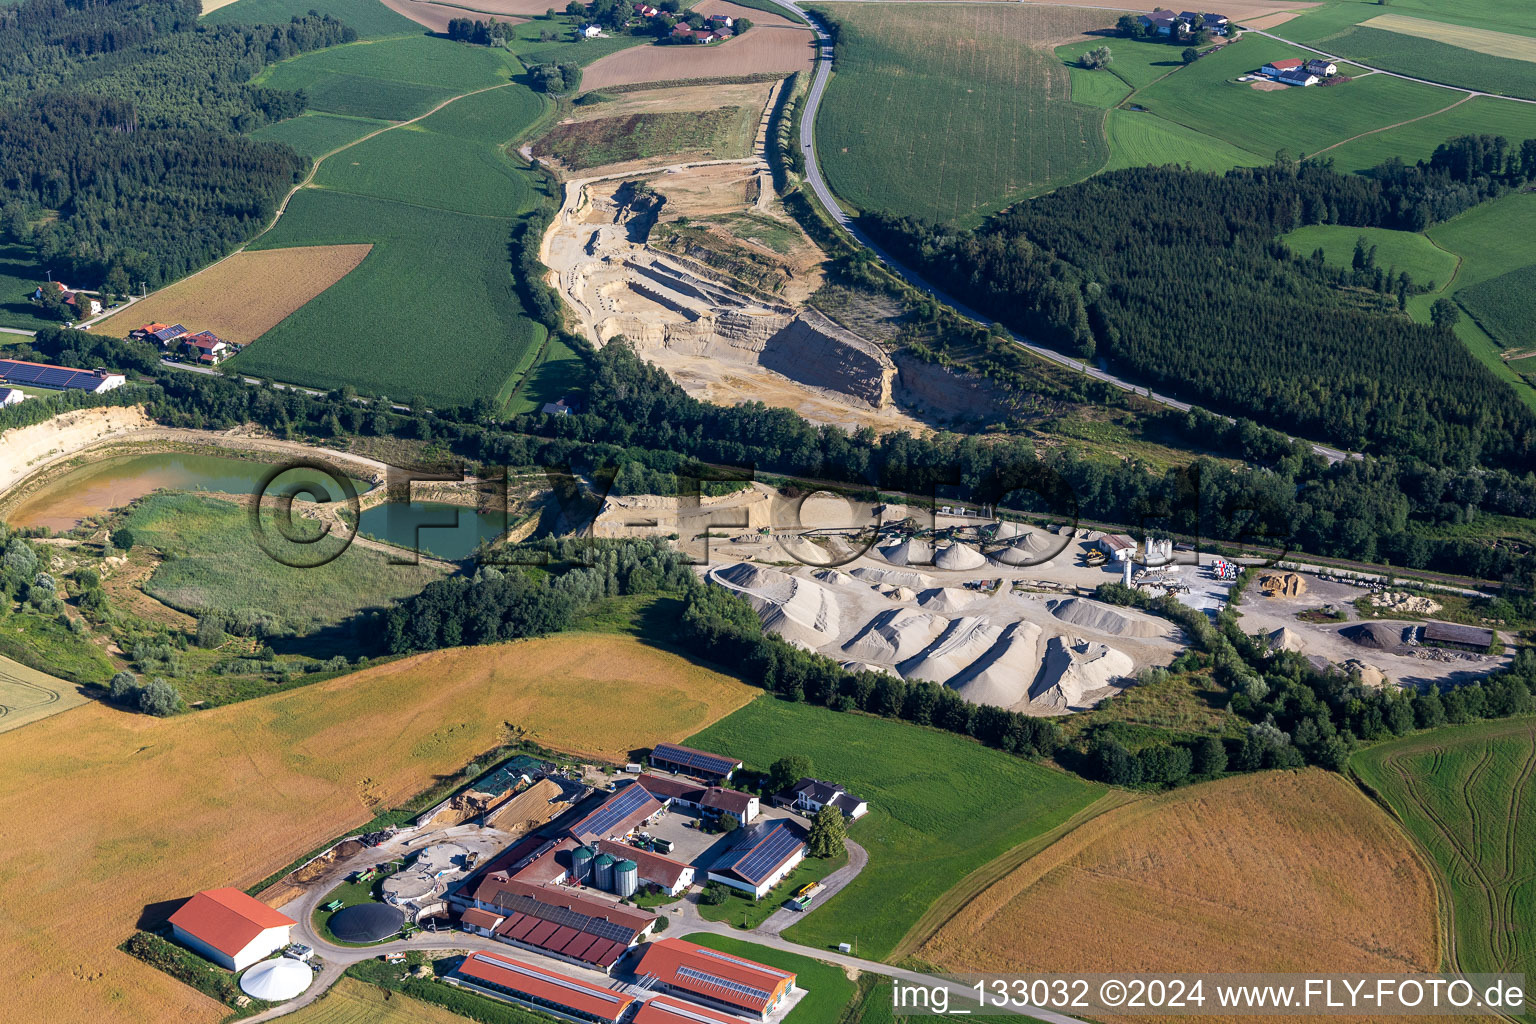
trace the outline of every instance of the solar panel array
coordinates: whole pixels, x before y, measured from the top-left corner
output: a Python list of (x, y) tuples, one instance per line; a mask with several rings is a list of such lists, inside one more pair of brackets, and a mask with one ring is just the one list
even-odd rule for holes
[(715, 775), (727, 775), (736, 769), (738, 761), (717, 755), (669, 744), (661, 744), (653, 749), (652, 758)]
[(618, 831), (618, 826), (654, 799), (642, 786), (631, 784), (617, 793), (585, 818), (571, 827), (570, 831), (579, 838), (590, 836), (606, 837)]
[(765, 877), (804, 843), (781, 822), (773, 824), (765, 833), (750, 836), (726, 853), (725, 861), (714, 870), (731, 870), (750, 880), (755, 880)]
[(710, 987), (721, 989), (750, 999), (757, 1003), (766, 1003), (771, 999), (772, 993), (695, 969), (684, 964), (676, 969), (676, 975)]
[(555, 925), (568, 927), (627, 944), (635, 935), (637, 929), (580, 913), (568, 908), (540, 902), (530, 897), (516, 894), (507, 894), (506, 909), (513, 910)]
[(54, 389), (94, 389), (102, 380), (93, 372), (65, 367), (48, 366), (26, 362), (0, 359), (0, 380), (8, 384), (30, 385)]
[(792, 977), (792, 973), (747, 960), (704, 947), (698, 947), (693, 951), (697, 954), (721, 960), (744, 968), (782, 978)]

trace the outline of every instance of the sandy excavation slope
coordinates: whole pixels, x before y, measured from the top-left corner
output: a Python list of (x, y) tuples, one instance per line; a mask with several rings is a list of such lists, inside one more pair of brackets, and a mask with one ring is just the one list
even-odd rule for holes
[(42, 466), (95, 444), (156, 427), (140, 406), (78, 410), (55, 417), (41, 424), (9, 430), (0, 435), (0, 495)]

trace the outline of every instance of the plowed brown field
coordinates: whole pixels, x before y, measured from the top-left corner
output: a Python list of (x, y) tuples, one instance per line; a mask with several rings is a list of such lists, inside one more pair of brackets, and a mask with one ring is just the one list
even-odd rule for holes
[(1247, 775), (1186, 788), (1126, 805), (1088, 822), (981, 893), (919, 950), (921, 958), (950, 969), (991, 972), (1049, 969), (1053, 972), (1372, 972), (1402, 974), (1436, 971), (1440, 965), (1435, 892), (1425, 866), (1406, 837), (1378, 807), (1337, 774), (1308, 770)]
[(245, 344), (255, 340), (358, 266), (372, 249), (369, 243), (238, 252), (220, 263), (171, 285), (98, 324), (92, 329), (103, 334), (123, 336), (142, 325), (154, 322), (183, 325), (190, 331), (210, 330), (226, 341)]
[[(628, 760), (631, 750), (663, 740), (680, 740), (748, 702), (759, 691), (623, 636), (570, 636), (432, 653), (277, 695), (165, 720), (131, 714), (95, 702), (0, 735), (0, 907), (0, 980), (5, 1020), (212, 1023), (228, 1016), (227, 1008), (116, 950), (147, 908), (216, 885), (245, 886), (449, 775), (503, 739), (508, 722), (545, 746)], [(159, 905), (148, 916), (162, 919), (168, 908)]]
[(692, 9), (705, 14), (725, 13), (733, 17), (748, 17), (754, 26), (743, 36), (712, 46), (666, 45), (639, 46), (600, 58), (584, 70), (582, 84), (584, 91), (638, 83), (738, 76), (766, 73), (788, 74), (811, 67), (814, 57), (814, 38), (810, 30), (780, 17), (719, 0), (705, 0)]

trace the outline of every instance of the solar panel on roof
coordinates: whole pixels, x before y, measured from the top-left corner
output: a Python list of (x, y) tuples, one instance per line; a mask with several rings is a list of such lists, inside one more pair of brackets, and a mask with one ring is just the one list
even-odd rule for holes
[(677, 975), (707, 986), (722, 989), (761, 1002), (767, 1002), (771, 997), (771, 993), (732, 980), (709, 974), (683, 964), (676, 969)]
[(26, 384), (61, 390), (74, 388), (87, 389), (95, 387), (101, 380), (93, 373), (73, 368), (49, 366), (11, 360), (0, 360), (0, 379), (11, 384)]
[(539, 902), (531, 897), (513, 894), (505, 900), (508, 908), (513, 907), (532, 918), (587, 932), (628, 945), (636, 930), (630, 927), (580, 913), (567, 908)]
[(737, 764), (735, 760), (701, 751), (665, 744), (655, 747), (652, 756), (668, 762), (704, 771), (713, 774), (728, 774), (736, 768)]
[(613, 795), (601, 806), (571, 828), (578, 835), (589, 835), (606, 836), (615, 832), (621, 823), (654, 799), (641, 785), (631, 785)]
[(792, 854), (801, 841), (781, 824), (776, 825), (751, 848), (747, 850), (731, 865), (731, 869), (750, 879), (754, 879), (765, 876)]
[(721, 960), (751, 970), (782, 978), (791, 977), (791, 972), (784, 971), (704, 947), (695, 947), (694, 954)]

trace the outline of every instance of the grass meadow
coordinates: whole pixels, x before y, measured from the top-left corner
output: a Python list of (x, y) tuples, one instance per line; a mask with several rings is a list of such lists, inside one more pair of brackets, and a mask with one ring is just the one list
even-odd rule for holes
[(586, 377), (585, 365), (577, 354), (562, 339), (551, 337), (540, 353), (537, 362), (528, 374), (507, 407), (509, 416), (538, 411), (545, 404), (573, 394), (585, 385)]
[(1017, 200), (1094, 173), (1107, 159), (1100, 108), (1069, 100), (1070, 75), (1049, 49), (1052, 44), (1103, 25), (1103, 12), (1021, 5), (952, 5), (937, 20), (934, 8), (921, 4), (827, 4), (826, 10), (841, 22), (836, 74), (827, 92), (817, 123), (818, 153), (830, 183), (854, 207), (970, 224)]
[(376, 0), (237, 0), (204, 16), (201, 20), (215, 24), (286, 24), (293, 16), (301, 16), (312, 10), (335, 17), (356, 30), (362, 39), (401, 35), (420, 35), (425, 31), (420, 25), (390, 10)]
[(786, 752), (808, 755), (817, 776), (839, 782), (870, 803), (870, 813), (850, 828), (850, 837), (869, 851), (869, 864), (847, 888), (786, 932), (788, 939), (827, 949), (850, 941), (859, 955), (875, 959), (889, 955), (935, 900), (971, 872), (1018, 845), (1057, 826), (1098, 798), (1105, 791), (1076, 777), (980, 745), (960, 737), (899, 722), (782, 701), (766, 695), (693, 737), (689, 744), (739, 757), (754, 768), (765, 769)]
[(141, 500), (125, 520), (139, 542), (158, 549), (165, 557), (144, 586), (147, 593), (172, 607), (194, 615), (210, 610), (261, 609), (277, 616), (299, 631), (307, 631), (347, 620), (363, 609), (385, 607), (396, 599), (412, 595), (441, 574), (425, 566), (390, 565), (386, 554), (356, 545), (331, 562), (318, 568), (292, 568), (272, 560), (256, 542), (246, 505), (192, 493), (162, 492)]
[(1237, 166), (1252, 166), (1268, 162), (1256, 155), (1228, 142), (1145, 111), (1122, 109), (1107, 110), (1106, 130), (1111, 153), (1105, 171), (1150, 165), (1177, 164), (1201, 171), (1222, 172)]
[(1280, 237), (1299, 256), (1309, 256), (1318, 248), (1323, 249), (1326, 263), (1336, 267), (1351, 267), (1357, 240), (1364, 236), (1368, 247), (1376, 247), (1376, 264), (1382, 268), (1406, 271), (1416, 284), (1427, 287), (1433, 284), (1438, 290), (1450, 283), (1459, 263), (1455, 255), (1437, 247), (1421, 233), (1375, 228), (1362, 228), (1339, 225), (1309, 225)]
[(430, 119), (376, 136), (322, 163), (313, 183), (316, 188), (400, 203), (418, 208), (508, 219), (528, 211), (533, 205), (530, 178), (515, 167), (497, 148), (478, 141), (431, 132)]
[[(7, 834), (8, 852), (26, 870), (0, 872), (0, 898), (9, 911), (0, 921), (0, 941), (11, 955), (0, 960), (8, 1020), (165, 1021), (218, 1024), (230, 1010), (116, 949), (138, 923), (159, 924), (172, 901), (213, 885), (250, 886), (328, 841), (458, 774), (465, 765), (519, 734), (552, 748), (620, 759), (663, 740), (678, 741), (751, 699), (756, 689), (627, 637), (568, 635), (510, 645), (435, 652), (254, 700), (161, 720), (93, 702), (4, 735), (0, 755), (0, 820), (28, 824)], [(60, 836), (78, 835), (82, 822), (89, 822), (89, 841), (60, 843)], [(59, 977), (95, 979), (88, 983), (60, 985)]]
[(1517, 103), (1488, 97), (1475, 97), (1463, 103), (1427, 118), (1350, 141), (1319, 155), (1319, 159), (1329, 159), (1341, 172), (1355, 172), (1373, 167), (1395, 156), (1410, 164), (1431, 157), (1436, 147), (1454, 137), (1470, 134), (1505, 135), (1518, 149), (1519, 141), (1536, 137), (1536, 104)]
[[(287, 1024), (464, 1024), (465, 1018), (445, 1008), (412, 998), (404, 993), (389, 991), (351, 977), (343, 977), (322, 998), (287, 1017)], [(545, 1019), (529, 1013), (524, 1016), (531, 1023)], [(516, 1009), (508, 1007), (508, 1017), (514, 1017)]]
[(1536, 768), (1536, 724), (1526, 718), (1439, 729), (1379, 745), (1357, 753), (1350, 763), (1354, 771), (1384, 801), (1431, 858), (1448, 893), (1456, 969), (1472, 972), (1536, 972), (1536, 936), (1531, 932), (1536, 911), (1536, 808), (1533, 804), (1533, 772)]
[(265, 126), (251, 134), (258, 139), (286, 143), (299, 153), (312, 159), (355, 141), (369, 133), (388, 126), (389, 121), (315, 112), (311, 111), (285, 121)]
[(1249, 36), (1138, 92), (1135, 101), (1159, 116), (1218, 138), (1268, 161), (1282, 148), (1300, 157), (1367, 132), (1448, 107), (1457, 97), (1441, 89), (1379, 75), (1368, 76), (1339, 86), (1262, 91), (1234, 80), (1269, 61), (1296, 55), (1296, 48), (1267, 38)]
[(9, 243), (0, 243), (0, 326), (31, 330), (46, 326), (58, 326), (58, 320), (40, 315), (40, 311), (29, 300), (36, 287), (46, 279), (46, 269), (39, 261), (35, 251), (25, 246)]
[(1457, 291), (1457, 299), (1485, 330), (1507, 348), (1528, 348), (1536, 345), (1536, 311), (1532, 305), (1532, 296), (1536, 294), (1536, 265), (1530, 265)]

